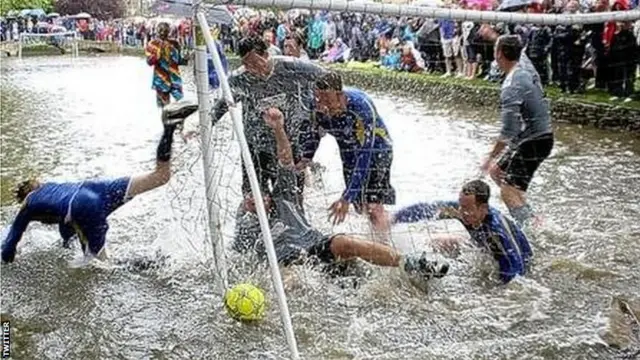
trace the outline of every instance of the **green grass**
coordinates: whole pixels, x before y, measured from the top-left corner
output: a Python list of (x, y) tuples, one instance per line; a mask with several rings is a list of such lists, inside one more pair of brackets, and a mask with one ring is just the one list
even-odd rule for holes
[[(498, 84), (480, 79), (467, 80), (456, 78), (441, 78), (439, 74), (432, 74), (422, 73), (418, 74), (386, 70), (378, 67), (372, 62), (361, 63), (357, 62), (351, 62), (347, 64), (336, 64), (328, 65), (326, 67), (347, 71), (361, 72), (388, 78), (408, 78), (423, 81), (430, 83), (453, 84), (478, 88), (485, 88), (498, 89)], [(611, 95), (603, 91), (594, 89), (588, 90), (583, 94), (579, 94), (571, 95), (562, 93), (558, 87), (550, 86), (545, 88), (547, 96), (554, 100), (570, 101), (578, 103), (599, 104), (629, 108), (640, 109), (640, 101), (636, 100), (626, 103), (619, 101), (610, 101)], [(38, 45), (36, 46), (23, 48), (23, 55), (50, 55), (61, 54), (56, 48), (46, 45)], [(139, 48), (131, 47), (123, 47), (119, 50), (122, 55), (139, 56), (144, 56), (144, 50)], [(233, 54), (227, 53), (227, 56), (231, 62), (232, 67), (239, 63), (239, 58)], [(636, 88), (640, 88), (640, 77), (636, 82)]]
[[(347, 71), (361, 72), (376, 76), (391, 78), (403, 77), (432, 83), (451, 84), (457, 84), (461, 86), (470, 86), (480, 88), (491, 88), (498, 89), (498, 84), (480, 79), (469, 80), (457, 78), (441, 78), (440, 74), (412, 73), (393, 71), (377, 67), (375, 63), (370, 62), (366, 63), (360, 63), (353, 62), (346, 64), (337, 64), (327, 65), (331, 68)], [(545, 88), (548, 97), (555, 100), (572, 101), (583, 103), (598, 104), (603, 104), (631, 108), (640, 109), (640, 101), (634, 100), (630, 102), (624, 103), (620, 101), (610, 101), (611, 95), (603, 91), (594, 89), (590, 90), (583, 94), (579, 94), (571, 95), (562, 93), (558, 87), (553, 86), (549, 86)], [(640, 87), (640, 79), (636, 83), (636, 87)]]

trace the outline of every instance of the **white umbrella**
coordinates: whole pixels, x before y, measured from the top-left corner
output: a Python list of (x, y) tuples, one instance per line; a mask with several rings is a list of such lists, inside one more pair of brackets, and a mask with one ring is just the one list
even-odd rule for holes
[(417, 0), (409, 4), (413, 6), (430, 7), (441, 7), (444, 5), (443, 1), (439, 0)]
[(90, 14), (86, 13), (83, 12), (73, 16), (74, 18), (79, 19), (90, 19), (93, 17)]
[(51, 13), (47, 15), (47, 18), (55, 18), (60, 17), (60, 14), (58, 13), (53, 12), (55, 13)]
[(145, 18), (141, 16), (136, 16), (130, 19), (135, 23), (141, 23), (146, 21), (146, 18)]
[[(190, 0), (168, 1), (156, 0), (151, 7), (154, 12), (166, 15), (170, 15), (178, 17), (192, 17), (193, 13), (193, 9)], [(205, 6), (207, 20), (212, 23), (223, 24), (229, 24), (233, 23), (233, 18), (228, 10), (226, 6)]]

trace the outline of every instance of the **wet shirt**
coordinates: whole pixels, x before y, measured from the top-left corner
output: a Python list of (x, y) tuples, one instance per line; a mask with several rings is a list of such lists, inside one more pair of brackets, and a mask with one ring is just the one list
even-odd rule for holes
[[(497, 209), (490, 207), (486, 217), (478, 228), (473, 228), (463, 223), (475, 245), (488, 250), (499, 265), (501, 279), (505, 284), (518, 275), (525, 275), (533, 253), (529, 243), (523, 232), (509, 219), (500, 213)], [(394, 223), (409, 223), (423, 220), (446, 219), (456, 219), (451, 210), (456, 210), (460, 207), (458, 201), (441, 201), (430, 203), (420, 203), (402, 209), (394, 215)]]
[[(306, 257), (307, 251), (323, 239), (324, 235), (310, 225), (300, 210), (295, 204), (297, 182), (295, 170), (280, 166), (274, 188), (273, 195), (274, 213), (271, 214), (271, 232), (277, 258), (279, 263), (286, 266)], [(265, 256), (266, 254), (263, 243), (259, 241), (258, 254)]]
[(182, 81), (179, 66), (185, 62), (181, 55), (179, 45), (174, 41), (163, 41), (159, 39), (155, 39), (150, 41), (145, 50), (148, 65), (153, 66), (152, 88), (158, 91), (166, 93), (174, 89), (182, 87)]
[[(272, 107), (278, 108), (283, 114), (285, 119), (285, 129), (293, 145), (294, 157), (298, 150), (296, 145), (301, 132), (310, 131), (311, 126), (310, 122), (311, 110), (308, 103), (305, 99), (312, 83), (326, 72), (323, 68), (313, 63), (289, 57), (273, 56), (273, 71), (269, 77), (265, 78), (253, 75), (241, 68), (233, 72), (228, 81), (236, 102), (242, 102), (244, 130), (250, 149), (255, 152), (266, 152), (274, 155), (276, 148), (273, 132), (265, 123), (262, 115), (265, 110)], [(211, 115), (214, 124), (229, 110), (224, 98), (214, 104)]]
[(518, 65), (507, 75), (502, 85), (500, 98), (501, 106), (501, 118), (502, 122), (501, 137), (509, 142), (509, 146), (516, 146), (527, 140), (551, 133), (550, 114), (548, 101), (544, 97), (543, 90), (536, 81), (531, 72)]
[(378, 113), (372, 101), (367, 94), (356, 88), (345, 88), (344, 93), (347, 100), (347, 110), (339, 116), (333, 117), (322, 114), (316, 113), (317, 124), (335, 138), (338, 144), (344, 171), (350, 174), (346, 189), (342, 198), (352, 203), (362, 191), (367, 180), (369, 172), (375, 163), (374, 158), (379, 152), (392, 152), (392, 142), (383, 120)]
[(28, 225), (32, 221), (37, 221), (49, 224), (63, 223), (69, 211), (70, 202), (81, 187), (83, 183), (44, 183), (37, 189), (29, 194), (23, 203), (21, 208), (13, 222), (7, 236), (2, 245), (2, 257), (3, 261), (9, 261), (13, 259), (17, 245), (21, 239)]

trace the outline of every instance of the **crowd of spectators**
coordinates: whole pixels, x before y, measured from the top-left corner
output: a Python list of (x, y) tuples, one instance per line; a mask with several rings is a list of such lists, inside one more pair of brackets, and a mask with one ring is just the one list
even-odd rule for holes
[[(288, 12), (256, 11), (244, 8), (234, 14), (235, 25), (219, 27), (219, 38), (228, 50), (235, 51), (239, 39), (246, 36), (259, 35), (271, 44), (270, 52), (277, 54), (287, 53), (286, 42), (290, 39), (301, 51), (298, 55), (325, 62), (371, 62), (381, 67), (396, 71), (437, 73), (444, 77), (455, 77), (467, 79), (482, 78), (496, 82), (501, 75), (493, 64), (493, 34), (518, 34), (526, 47), (526, 54), (538, 71), (544, 85), (557, 85), (561, 91), (569, 93), (582, 93), (590, 87), (608, 91), (613, 100), (630, 101), (640, 90), (636, 84), (640, 62), (640, 23), (612, 23), (565, 26), (518, 25), (505, 23), (491, 24), (405, 17), (401, 18), (366, 14), (317, 12), (294, 10)], [(0, 24), (3, 41), (15, 39), (20, 32), (46, 32), (55, 29), (77, 31), (84, 39), (116, 41), (124, 45), (142, 47), (155, 36), (156, 24), (162, 20), (138, 18), (103, 21), (91, 19), (49, 18), (45, 19), (20, 19)], [(533, 13), (573, 14), (583, 12), (622, 11), (638, 7), (638, 0), (581, 0), (545, 0), (541, 2), (532, 2), (512, 10)], [(431, 0), (432, 5), (475, 10), (498, 10), (499, 2), (491, 0), (455, 0), (445, 3), (435, 0)], [(193, 46), (192, 25), (189, 19), (172, 21), (172, 35), (186, 48)]]
[(126, 46), (143, 48), (148, 42), (156, 36), (156, 25), (161, 22), (171, 22), (171, 38), (177, 39), (179, 43), (187, 48), (193, 46), (192, 23), (190, 19), (181, 19), (177, 20), (161, 18), (152, 18), (134, 17), (126, 19), (100, 20), (91, 18), (63, 17), (58, 16), (54, 17), (35, 17), (4, 19), (0, 24), (0, 41), (17, 41), (21, 33), (52, 33), (70, 31), (77, 32), (81, 39), (99, 41), (114, 41)]
[[(285, 14), (261, 12), (239, 18), (236, 26), (223, 28), (222, 39), (232, 50), (240, 37), (260, 34), (272, 44), (274, 55), (284, 50), (285, 39), (294, 38), (304, 49), (304, 56), (326, 62), (371, 61), (382, 67), (398, 71), (440, 73), (445, 77), (453, 76), (466, 79), (481, 78), (496, 81), (501, 77), (497, 68), (493, 65), (493, 34), (518, 34), (526, 47), (526, 53), (540, 74), (544, 85), (557, 85), (564, 93), (582, 93), (589, 87), (609, 91), (613, 100), (630, 101), (640, 89), (634, 87), (640, 61), (640, 22), (563, 26), (547, 26), (507, 24), (487, 24), (418, 18), (398, 18), (364, 14), (292, 11)], [(606, 0), (583, 1), (571, 0), (545, 1), (541, 3), (533, 2), (514, 10), (533, 13), (574, 14), (580, 12), (624, 11), (638, 6), (623, 0), (617, 0), (611, 4)], [(458, 2), (439, 5), (450, 7), (477, 10), (498, 10), (498, 2), (479, 0), (462, 0)]]

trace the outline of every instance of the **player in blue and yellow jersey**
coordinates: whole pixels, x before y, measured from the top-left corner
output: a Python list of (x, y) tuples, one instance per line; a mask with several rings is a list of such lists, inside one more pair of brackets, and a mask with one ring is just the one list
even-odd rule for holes
[(30, 222), (37, 221), (47, 224), (58, 224), (64, 247), (68, 247), (75, 234), (78, 236), (85, 255), (105, 259), (104, 247), (108, 228), (107, 217), (113, 212), (133, 197), (166, 184), (171, 177), (171, 155), (174, 132), (177, 126), (188, 116), (197, 110), (198, 106), (182, 100), (167, 106), (163, 110), (164, 131), (157, 148), (156, 167), (152, 172), (136, 176), (113, 179), (100, 179), (77, 182), (56, 183), (50, 182), (41, 183), (36, 180), (28, 180), (19, 184), (16, 195), (22, 206), (12, 224), (8, 234), (2, 244), (1, 257), (3, 262), (12, 262), (15, 257), (17, 245)]
[[(378, 113), (371, 99), (363, 91), (352, 88), (343, 88), (341, 77), (332, 71), (316, 80), (315, 96), (316, 100), (316, 119), (317, 125), (335, 138), (339, 146), (346, 188), (340, 199), (333, 203), (330, 208), (330, 219), (333, 218), (334, 224), (343, 222), (349, 209), (349, 204), (353, 204), (358, 212), (366, 211), (372, 223), (377, 230), (383, 229), (387, 217), (382, 204), (395, 204), (395, 191), (390, 182), (390, 170), (393, 158), (392, 142), (383, 120)], [(308, 159), (312, 158), (320, 140), (302, 145), (313, 149), (306, 152)]]
[(498, 263), (500, 271), (500, 278), (505, 284), (518, 275), (525, 275), (532, 256), (532, 250), (526, 237), (519, 227), (496, 209), (489, 206), (490, 188), (486, 183), (480, 180), (474, 180), (464, 185), (459, 195), (459, 201), (442, 201), (430, 203), (420, 203), (402, 209), (393, 215), (391, 223), (408, 223), (423, 220), (446, 219), (456, 219), (462, 222), (469, 233), (473, 242), (478, 246), (487, 249)]

